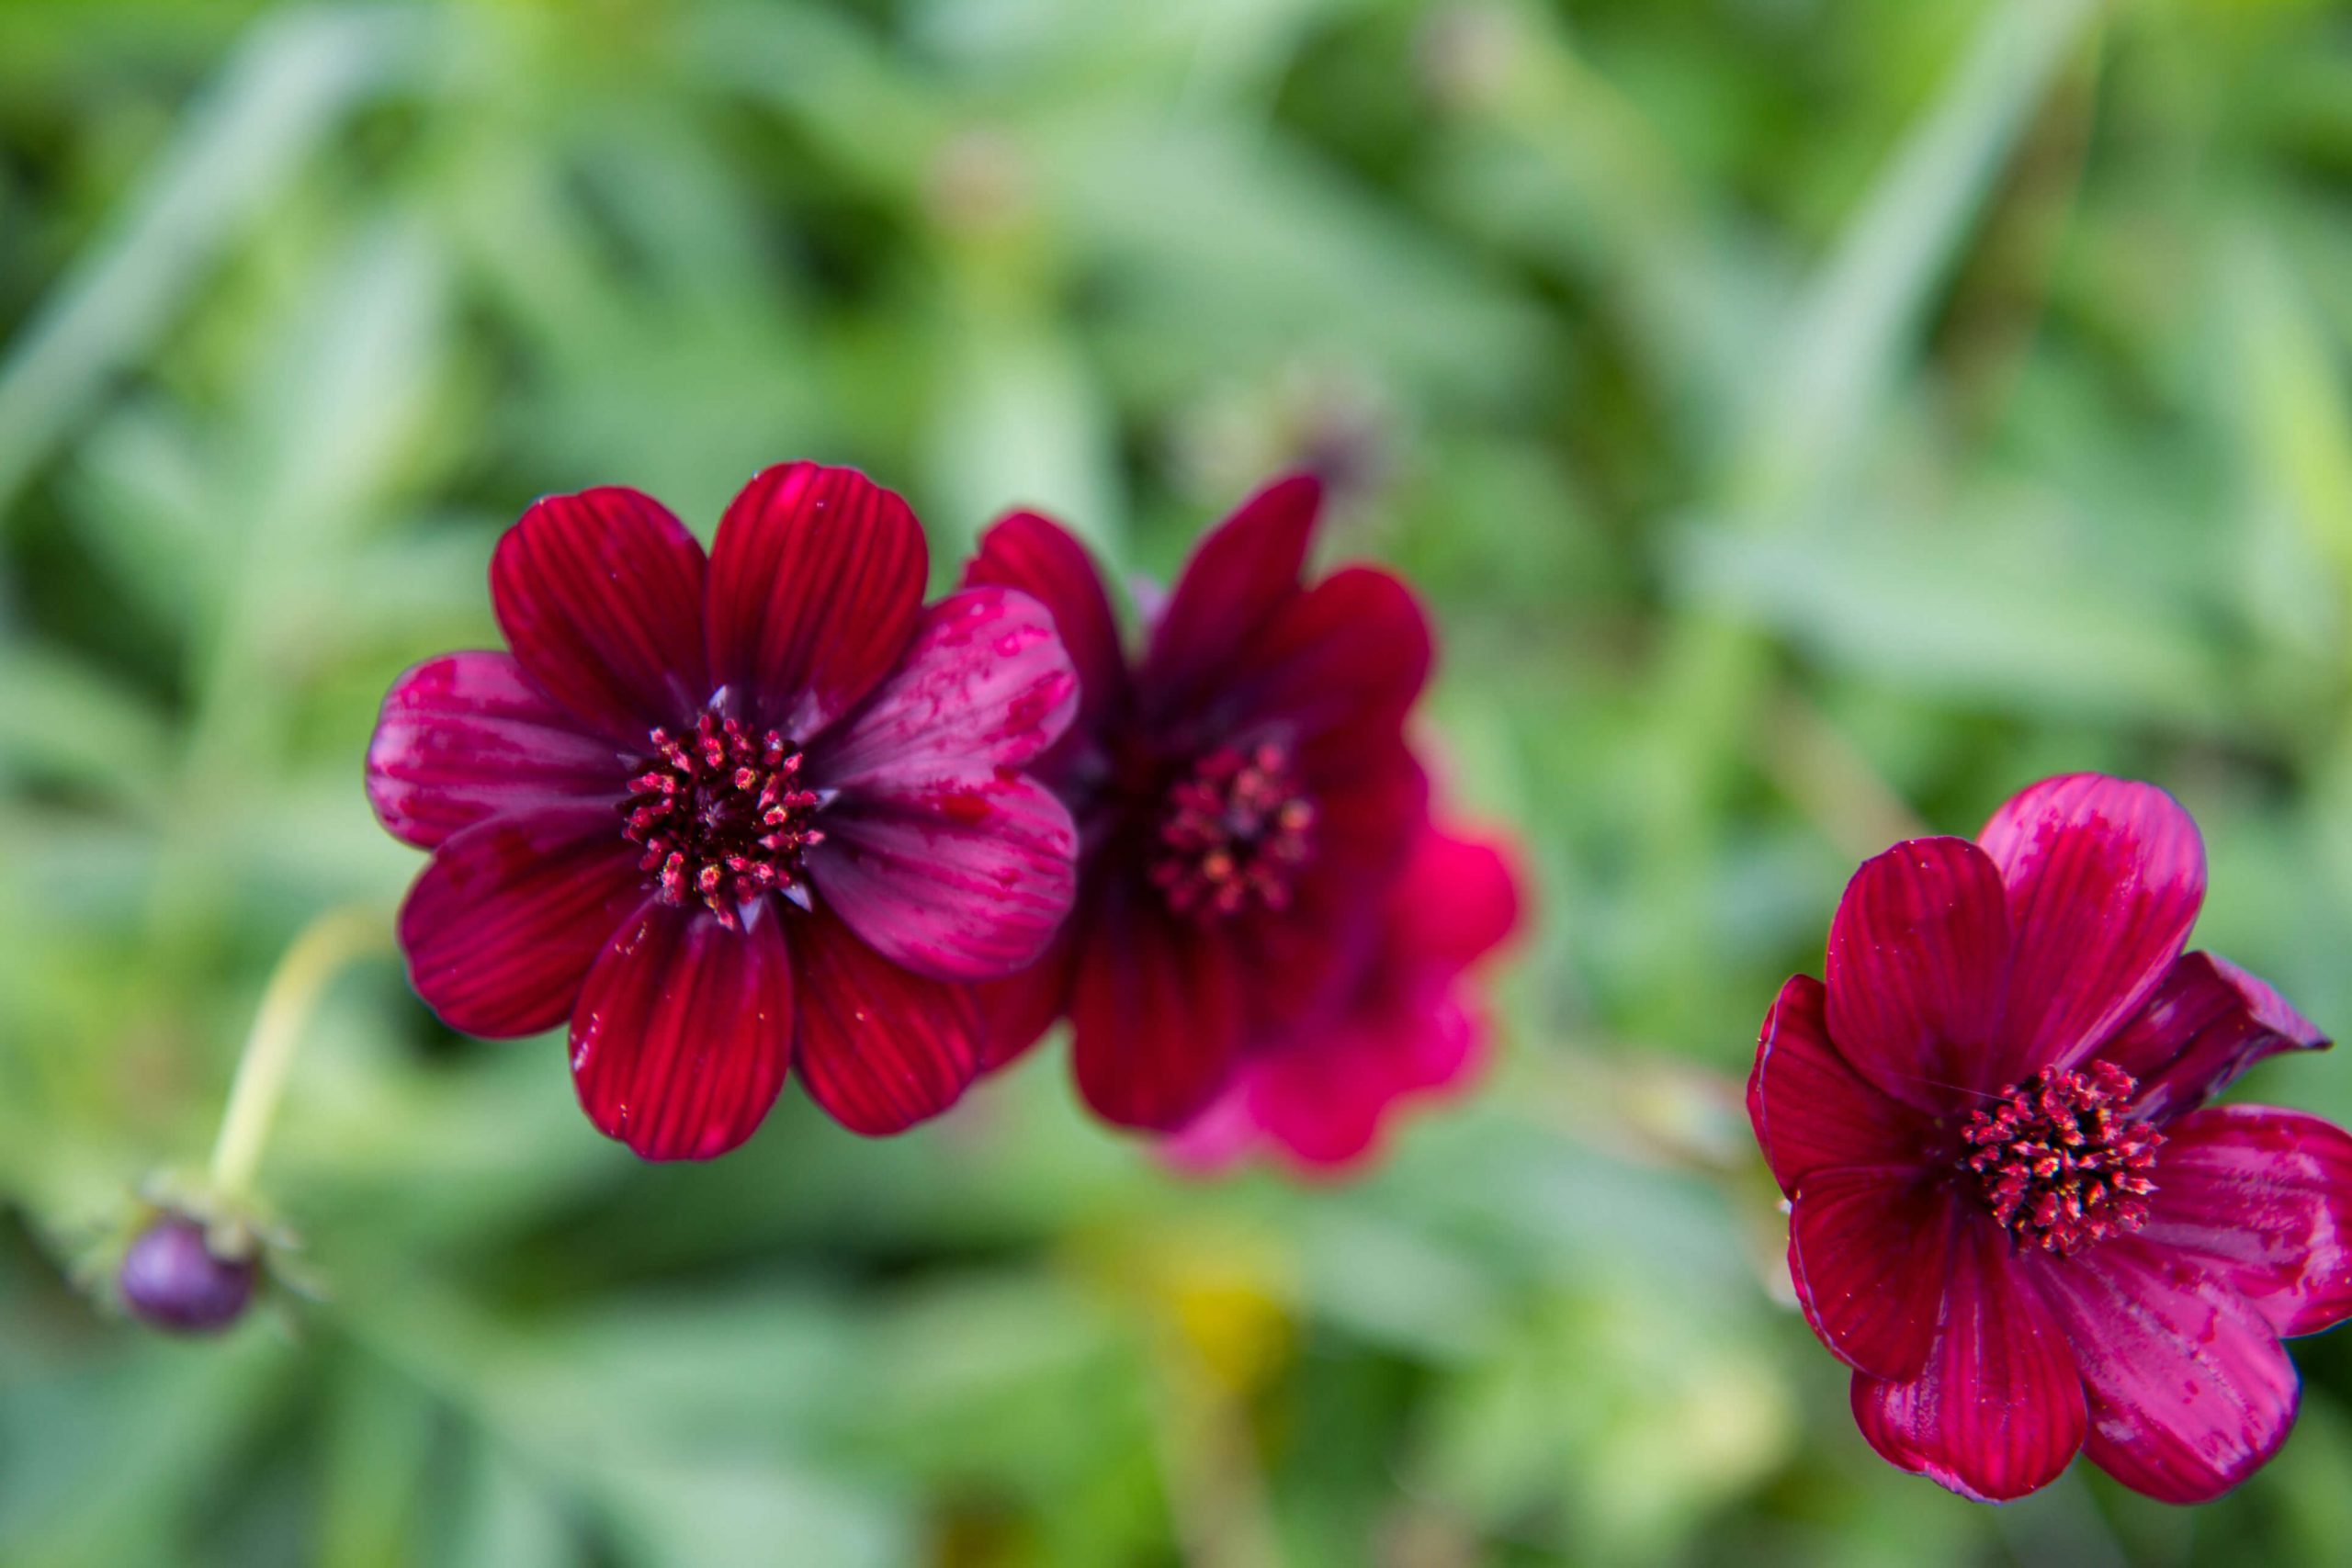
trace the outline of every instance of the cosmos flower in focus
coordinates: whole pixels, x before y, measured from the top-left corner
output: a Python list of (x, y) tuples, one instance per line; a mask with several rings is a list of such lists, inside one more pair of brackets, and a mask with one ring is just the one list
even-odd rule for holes
[(907, 504), (854, 471), (797, 462), (764, 470), (728, 507), (709, 557), (674, 515), (643, 493), (613, 487), (539, 500), (501, 540), (491, 568), (492, 604), (513, 653), (458, 652), (403, 673), (387, 696), (368, 759), (368, 796), (385, 827), (433, 857), (401, 908), (398, 932), (416, 990), (451, 1027), (491, 1038), (536, 1034), (569, 1019), (575, 1086), (592, 1122), (647, 1158), (709, 1158), (749, 1137), (795, 1067), (809, 1095), (846, 1128), (873, 1135), (899, 1131), (953, 1104), (978, 1069), (980, 1038), (967, 983), (1020, 969), (1040, 953), (1070, 906), (1076, 842), (1068, 811), (1022, 767), (1062, 734), (1077, 702), (1073, 671), (1043, 607), (1019, 591), (972, 588), (924, 607), (927, 547)]
[(1254, 1047), (1225, 1093), (1163, 1148), (1178, 1167), (1204, 1171), (1220, 1168), (1265, 1148), (1309, 1175), (1339, 1175), (1359, 1168), (1372, 1156), (1386, 1124), (1408, 1104), (1464, 1088), (1484, 1066), (1487, 1021), (1475, 968), (1510, 936), (1520, 919), (1521, 886), (1504, 845), (1427, 823), (1387, 898), (1374, 940), (1353, 963), (1353, 978), (1326, 1017), (1302, 1022), (1287, 1035)]
[(2279, 1340), (2328, 1327), (2352, 1313), (2352, 1136), (2295, 1111), (2209, 1102), (2254, 1061), (2328, 1042), (2264, 983), (2210, 954), (2182, 951), (2205, 892), (2205, 859), (2197, 828), (2175, 800), (2149, 785), (2076, 774), (2032, 785), (2000, 808), (1975, 842), (1944, 837), (1906, 841), (1861, 865), (1835, 915), (1826, 979), (1792, 978), (1767, 1016), (1747, 1096), (1753, 1128), (1791, 1207), (1790, 1272), (1807, 1318), (1826, 1347), (1853, 1368), (1851, 1406), (1865, 1438), (1891, 1462), (1978, 1500), (2014, 1499), (2054, 1480), (2079, 1449), (2127, 1486), (2168, 1502), (2204, 1501), (2245, 1480), (2279, 1448), (2298, 1409), (2298, 1375)]
[(1042, 516), (1017, 513), (989, 529), (965, 581), (1027, 591), (1050, 609), (1080, 678), (1080, 713), (1068, 736), (1034, 765), (1077, 817), (1083, 848), (1080, 903), (1058, 942), (1025, 975), (983, 989), (992, 1066), (1012, 1059), (1066, 1010), (1072, 1021), (1074, 1073), (1088, 1105), (1114, 1124), (1166, 1131), (1184, 1126), (1226, 1089), (1249, 1045), (1329, 1008), (1425, 814), (1426, 784), (1401, 731), (1430, 663), (1430, 632), (1415, 597), (1392, 575), (1368, 567), (1343, 568), (1308, 587), (1301, 579), (1323, 491), (1315, 479), (1295, 476), (1262, 490), (1201, 542), (1149, 630), (1146, 651), (1131, 665), (1096, 566), (1072, 536)]

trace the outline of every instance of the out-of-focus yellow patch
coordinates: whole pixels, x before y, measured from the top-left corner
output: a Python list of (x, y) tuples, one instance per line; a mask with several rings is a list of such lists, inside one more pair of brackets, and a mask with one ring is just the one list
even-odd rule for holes
[(1189, 1223), (1151, 1227), (1128, 1235), (1094, 1235), (1077, 1243), (1076, 1260), (1081, 1271), (1130, 1303), (1153, 1329), (1168, 1331), (1215, 1383), (1231, 1396), (1245, 1397), (1269, 1386), (1287, 1368), (1295, 1351), (1297, 1284), (1295, 1260), (1278, 1237), (1238, 1224)]

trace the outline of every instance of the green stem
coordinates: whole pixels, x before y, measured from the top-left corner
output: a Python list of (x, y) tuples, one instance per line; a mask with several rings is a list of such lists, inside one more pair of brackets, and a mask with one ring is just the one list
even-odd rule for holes
[(347, 963), (385, 948), (386, 935), (381, 913), (368, 908), (346, 908), (327, 912), (312, 922), (285, 952), (265, 991), (240, 1062), (211, 1160), (210, 1180), (215, 1197), (228, 1203), (246, 1197), (266, 1145), (270, 1123), (311, 1014), (328, 984)]

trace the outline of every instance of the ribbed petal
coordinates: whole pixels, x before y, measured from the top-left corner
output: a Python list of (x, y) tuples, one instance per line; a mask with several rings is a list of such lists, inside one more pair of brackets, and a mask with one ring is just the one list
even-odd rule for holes
[(974, 987), (982, 1024), (982, 1071), (992, 1072), (1007, 1066), (1025, 1054), (1068, 1010), (1079, 943), (1076, 932), (1083, 929), (1087, 918), (1082, 898), (1037, 962), (1001, 980), (983, 983)]
[(1852, 878), (1832, 920), (1826, 960), (1828, 1032), (1850, 1065), (1887, 1094), (1931, 1112), (2020, 1077), (1998, 1039), (2011, 933), (2002, 886), (1994, 864), (1975, 846), (1957, 838), (1930, 838), (1906, 841), (1863, 863)]
[(1156, 716), (1189, 709), (1205, 692), (1223, 684), (1222, 676), (1275, 609), (1297, 592), (1306, 553), (1322, 501), (1322, 484), (1311, 476), (1298, 475), (1277, 481), (1256, 494), (1202, 540), (1175, 585), (1164, 611), (1155, 625), (1139, 682)]
[(1075, 887), (1076, 831), (1066, 808), (1047, 789), (1016, 770), (1060, 734), (1075, 708), (1076, 680), (1044, 607), (1023, 592), (982, 587), (954, 594), (926, 613), (904, 661), (849, 723), (810, 755), (809, 778), (840, 796), (821, 818), (826, 838), (807, 857), (810, 874), (839, 916), (892, 961), (938, 977), (971, 980), (999, 978), (1035, 960), (1068, 912)]
[(1790, 1258), (1792, 1278), (1807, 1318), (1826, 1347), (1857, 1370), (1896, 1382), (1919, 1375), (1937, 1339), (1959, 1215), (1952, 1184), (1912, 1166), (1826, 1168), (1807, 1174), (1792, 1209)]
[(1183, 922), (1165, 912), (1146, 888), (1113, 889), (1096, 928), (1083, 932), (1071, 1002), (1074, 1071), (1081, 1095), (1097, 1114), (1117, 1125), (1169, 1132), (1184, 1125), (1227, 1087), (1236, 1068), (1245, 1022), (1238, 965), (1227, 931)]
[(623, 840), (618, 814), (608, 804), (556, 807), (490, 818), (454, 835), (441, 845), (402, 904), (398, 930), (413, 987), (442, 1020), (457, 1030), (491, 1038), (523, 1036), (552, 1028), (568, 1017), (593, 961), (645, 894), (636, 847)]
[(2033, 1492), (2059, 1476), (2084, 1442), (2087, 1424), (2084, 1389), (2064, 1334), (2042, 1295), (2012, 1268), (2007, 1234), (1990, 1223), (1964, 1223), (1959, 1227), (1937, 1340), (1919, 1376), (1898, 1383), (1856, 1373), (1849, 1391), (1853, 1414), (1865, 1438), (1888, 1461), (1975, 1500), (2007, 1501)]
[(1308, 737), (1350, 729), (1395, 730), (1425, 684), (1432, 659), (1431, 635), (1425, 615), (1410, 590), (1387, 572), (1365, 566), (1339, 570), (1307, 591), (1283, 597), (1268, 615), (1240, 658), (1233, 660), (1227, 698), (1205, 705), (1216, 713), (1229, 701), (1237, 722), (1283, 721), (1296, 734)]
[(662, 503), (632, 489), (604, 487), (537, 501), (500, 541), (492, 562), (492, 597), (497, 618), (516, 658), (537, 684), (571, 713), (624, 747), (642, 749), (652, 728), (689, 723), (709, 693), (702, 622), (707, 559), (697, 541)]
[(1832, 1043), (1827, 1030), (1825, 987), (1808, 976), (1796, 976), (1786, 982), (1764, 1021), (1746, 1098), (1752, 1126), (1767, 1161), (1784, 1194), (1794, 1197), (1811, 1172), (1831, 1167), (1925, 1165), (1929, 1123), (1911, 1107), (1891, 1099), (1854, 1071)]
[(2185, 809), (2154, 785), (2077, 773), (2033, 784), (2000, 807), (1978, 839), (2000, 869), (2007, 892), (2016, 946), (2004, 1032), (2022, 1075), (2050, 1066), (2070, 1066), (2114, 1033), (2146, 1001), (2180, 954), (2203, 898), (2206, 874), (2201, 838)]
[(2198, 1111), (2168, 1125), (2156, 1167), (2148, 1223), (2139, 1235), (2148, 1243), (2197, 1254), (2226, 1283), (2249, 1300), (2282, 1337), (2315, 1333), (2352, 1314), (2352, 1134), (2301, 1111), (2234, 1104)]
[(2202, 1263), (2133, 1235), (2102, 1242), (2068, 1259), (2040, 1267), (2044, 1292), (2065, 1325), (2090, 1401), (2089, 1457), (2124, 1484), (2164, 1502), (2203, 1502), (2228, 1491), (2267, 1461), (2290, 1431), (2300, 1398), (2296, 1371), (2268, 1321)]
[(978, 1071), (978, 1018), (970, 988), (925, 978), (891, 964), (821, 908), (814, 917), (791, 921), (787, 936), (796, 961), (801, 1022), (798, 1057), (801, 1080), (811, 1098), (843, 1127), (869, 1137), (896, 1134), (939, 1114), (954, 1104)]
[(797, 461), (758, 474), (728, 507), (714, 543), (707, 622), (710, 669), (745, 713), (806, 744), (857, 704), (896, 665), (917, 622), (927, 570), (927, 547), (919, 525), (904, 500), (854, 470)]
[(2278, 1052), (2325, 1048), (2330, 1041), (2264, 982), (2211, 954), (2191, 952), (2171, 965), (2160, 986), (2115, 1039), (2095, 1052), (2140, 1080), (2134, 1105), (2144, 1115), (2160, 1122), (2205, 1103), (2255, 1063)]
[(409, 844), (430, 850), (460, 829), (501, 812), (518, 812), (586, 797), (619, 800), (624, 785), (623, 761), (612, 743), (585, 732), (581, 723), (547, 698), (504, 652), (470, 651), (447, 654), (404, 671), (386, 694), (367, 757), (367, 787), (370, 803), (387, 830)]
[(1048, 610), (1077, 674), (1081, 691), (1078, 714), (1058, 752), (1096, 737), (1129, 700), (1130, 680), (1116, 621), (1097, 566), (1083, 545), (1054, 521), (1032, 513), (1016, 513), (996, 523), (985, 533), (962, 578), (967, 586), (998, 585), (1027, 592)]
[(750, 1137), (768, 1113), (785, 1080), (796, 1032), (791, 965), (774, 904), (766, 904), (739, 931), (727, 930), (707, 909), (648, 899), (605, 947), (587, 976), (570, 1032), (572, 1068), (581, 1104), (598, 1129), (648, 1160), (708, 1159), (729, 1151)]

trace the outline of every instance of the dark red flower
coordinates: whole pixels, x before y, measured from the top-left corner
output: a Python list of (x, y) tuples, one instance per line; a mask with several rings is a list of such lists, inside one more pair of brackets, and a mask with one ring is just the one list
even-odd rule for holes
[(2254, 1061), (2328, 1042), (2266, 985), (2217, 958), (2182, 950), (2205, 891), (2204, 851), (2193, 821), (2166, 794), (2144, 784), (2080, 774), (2036, 784), (2002, 807), (1975, 843), (1945, 837), (1907, 841), (1862, 864), (1839, 905), (1829, 935), (1826, 983), (1792, 977), (1766, 1019), (1747, 1099), (1756, 1134), (1791, 1205), (1790, 1271), (1809, 1322), (1830, 1350), (1853, 1367), (1851, 1405), (1865, 1438), (1893, 1463), (1980, 1500), (2014, 1499), (2057, 1477), (2078, 1449), (2128, 1486), (2169, 1502), (2203, 1501), (2241, 1482), (2277, 1451), (2296, 1415), (2299, 1382), (2280, 1338), (2315, 1332), (2352, 1314), (2352, 1135), (2299, 1111), (2207, 1102)]
[(1083, 547), (1050, 520), (1024, 513), (992, 526), (965, 581), (1026, 590), (1051, 610), (1080, 676), (1080, 716), (1061, 742), (1035, 765), (1077, 816), (1083, 847), (1080, 904), (1061, 939), (1028, 974), (983, 989), (990, 1066), (1011, 1060), (1067, 1010), (1073, 1021), (1075, 1075), (1088, 1104), (1113, 1123), (1166, 1131), (1184, 1125), (1224, 1089), (1247, 1044), (1324, 1009), (1372, 922), (1425, 808), (1426, 784), (1402, 737), (1403, 720), (1427, 676), (1429, 630), (1412, 593), (1385, 571), (1351, 566), (1305, 587), (1301, 574), (1322, 496), (1317, 481), (1299, 476), (1269, 486), (1203, 540), (1154, 623), (1143, 658), (1130, 666), (1101, 577)]
[(1373, 1156), (1386, 1123), (1406, 1105), (1462, 1088), (1483, 1067), (1487, 1021), (1474, 967), (1509, 937), (1519, 920), (1520, 885), (1504, 845), (1425, 823), (1405, 868), (1386, 897), (1374, 939), (1354, 961), (1353, 976), (1329, 1011), (1251, 1049), (1225, 1093), (1164, 1147), (1178, 1166), (1196, 1170), (1220, 1169), (1264, 1147), (1310, 1176), (1338, 1176), (1360, 1168)]
[(452, 1027), (494, 1038), (538, 1033), (569, 1018), (575, 1085), (594, 1123), (648, 1158), (707, 1158), (738, 1145), (763, 1120), (794, 1064), (810, 1095), (842, 1125), (871, 1135), (896, 1132), (946, 1109), (978, 1069), (978, 1022), (966, 983), (1014, 971), (1037, 956), (1070, 907), (1076, 842), (1068, 811), (1021, 767), (1062, 733), (1077, 703), (1074, 675), (1045, 610), (1025, 594), (994, 587), (962, 591), (925, 608), (926, 542), (906, 503), (854, 471), (798, 462), (762, 472), (727, 509), (709, 558), (678, 520), (647, 495), (614, 487), (539, 500), (502, 539), (492, 564), (492, 604), (514, 653), (457, 652), (415, 667), (390, 689), (368, 757), (368, 795), (387, 829), (434, 855), (401, 910), (399, 931), (416, 990)]

